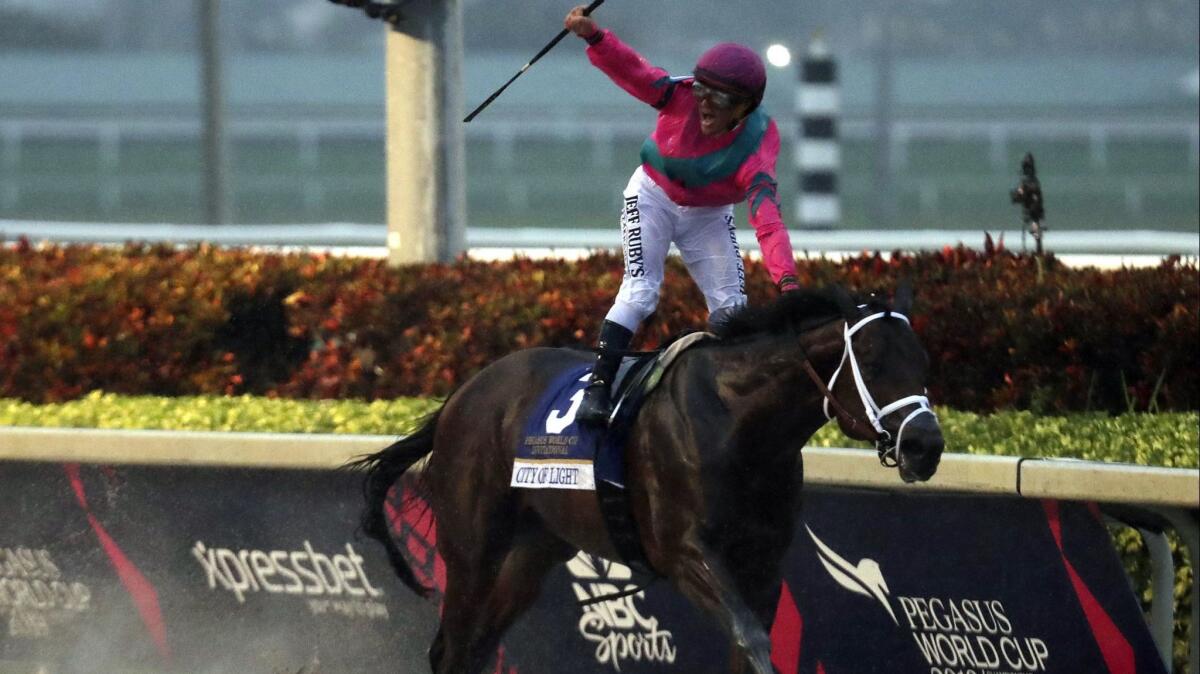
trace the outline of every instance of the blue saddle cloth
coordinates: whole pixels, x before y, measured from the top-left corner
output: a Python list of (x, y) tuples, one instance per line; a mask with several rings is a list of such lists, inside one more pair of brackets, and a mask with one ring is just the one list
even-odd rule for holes
[[(582, 364), (564, 370), (553, 378), (526, 420), (521, 440), (518, 445), (510, 485), (514, 487), (537, 489), (571, 489), (594, 490), (598, 480), (624, 487), (623, 433), (576, 422), (575, 415), (582, 401), (585, 388), (591, 377), (592, 365)], [(652, 356), (624, 361), (613, 388), (615, 399), (621, 395), (626, 384), (638, 378), (631, 375), (643, 370), (646, 363), (653, 360)]]
[(663, 351), (623, 360), (613, 386), (614, 412), (606, 430), (577, 423), (575, 417), (583, 398), (584, 389), (590, 380), (591, 368), (587, 364), (568, 367), (553, 378), (525, 423), (524, 432), (516, 450), (511, 487), (538, 489), (551, 488), (595, 490), (611, 539), (621, 559), (639, 574), (655, 575), (644, 552), (625, 486), (624, 453), (626, 437), (645, 400), (678, 355), (697, 341), (710, 338), (707, 333), (694, 333), (677, 340)]

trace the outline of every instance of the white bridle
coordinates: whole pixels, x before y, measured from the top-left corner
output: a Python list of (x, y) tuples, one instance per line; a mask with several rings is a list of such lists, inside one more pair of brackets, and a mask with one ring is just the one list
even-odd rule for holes
[[(911, 325), (907, 316), (894, 312), (880, 312), (864, 317), (851, 327), (848, 321), (844, 328), (844, 350), (842, 358), (827, 385), (827, 389), (832, 392), (837, 379), (848, 359), (850, 367), (867, 418), (879, 436), (876, 445), (883, 463), (890, 466), (895, 465), (898, 460), (897, 453), (905, 427), (916, 416), (926, 413), (937, 419), (926, 395), (912, 395), (901, 398), (882, 407), (877, 405), (864, 380), (852, 346), (852, 336), (869, 322), (885, 317), (898, 318)], [(883, 428), (882, 421), (886, 416), (910, 405), (918, 406), (906, 416), (900, 425), (894, 442), (891, 442), (891, 434)], [(829, 408), (830, 400), (827, 396), (823, 403), (823, 410), (828, 420), (833, 418)]]

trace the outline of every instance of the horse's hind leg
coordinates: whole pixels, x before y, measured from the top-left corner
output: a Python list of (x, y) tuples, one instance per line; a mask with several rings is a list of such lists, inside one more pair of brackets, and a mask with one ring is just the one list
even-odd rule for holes
[(768, 634), (762, 624), (740, 595), (732, 578), (715, 555), (702, 544), (696, 544), (675, 557), (667, 569), (667, 575), (679, 591), (697, 606), (716, 618), (729, 635), (733, 646), (733, 672), (742, 671), (741, 658), (754, 674), (774, 674), (770, 660), (770, 643)]
[(463, 650), (474, 632), (478, 616), (478, 599), (491, 580), (482, 576), (487, 573), (486, 569), (470, 568), (466, 565), (454, 563), (446, 559), (446, 586), (442, 601), (440, 625), (428, 653), (433, 674), (467, 674), (466, 659)]
[(500, 572), (484, 607), (482, 620), (473, 645), (474, 663), (480, 670), (496, 651), (504, 634), (517, 618), (532, 606), (538, 598), (545, 577), (556, 565), (569, 559), (576, 552), (573, 548), (547, 533), (530, 531), (527, 535), (520, 536), (504, 561)]
[(439, 628), (429, 651), (430, 664), (433, 674), (468, 674), (466, 650), (479, 624), (479, 604), (489, 592), (499, 571), (499, 563), (507, 554), (514, 540), (517, 506), (514, 499), (497, 491), (494, 499), (483, 496), (473, 499), (457, 496), (434, 502), (464, 502), (470, 506), (437, 512), (439, 532), (438, 550), (444, 562), (446, 571), (446, 587), (443, 595)]
[(436, 674), (440, 671), (440, 667), (445, 655), (445, 636), (442, 628), (440, 624), (428, 652), (431, 671)]
[[(536, 601), (545, 575), (557, 564), (568, 560), (575, 550), (543, 529), (539, 521), (531, 514), (522, 519), (509, 548), (481, 582), (468, 584), (475, 590), (454, 592), (453, 609), (457, 615), (467, 614), (469, 619), (447, 622), (451, 612), (451, 589), (448, 584), (443, 614), (443, 625), (435, 642), (435, 649), (440, 638), (442, 647), (440, 662), (433, 667), (436, 674), (479, 674), (496, 652), (503, 635), (513, 622)], [(431, 662), (435, 652), (431, 648)]]

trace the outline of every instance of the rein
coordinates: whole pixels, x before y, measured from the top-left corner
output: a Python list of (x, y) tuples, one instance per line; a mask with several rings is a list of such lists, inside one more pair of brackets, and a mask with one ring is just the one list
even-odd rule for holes
[(836, 416), (852, 427), (863, 431), (869, 441), (878, 442), (881, 436), (871, 427), (863, 427), (856, 418), (845, 409), (837, 400), (813, 367), (807, 357), (802, 364), (802, 366), (824, 398), (826, 403), (833, 409)]
[(622, 599), (642, 592), (655, 582), (660, 576), (655, 575), (646, 582), (641, 583), (613, 593), (592, 597), (577, 599), (577, 606), (584, 607), (602, 602)]
[[(894, 317), (910, 323), (906, 316), (895, 312), (885, 311), (866, 316), (852, 326), (847, 320), (844, 329), (844, 350), (838, 366), (827, 384), (823, 382), (806, 357), (802, 365), (824, 398), (823, 409), (827, 419), (833, 419), (835, 415), (852, 428), (862, 430), (869, 441), (874, 442), (881, 464), (886, 467), (898, 466), (898, 450), (905, 427), (916, 416), (926, 413), (936, 417), (926, 395), (905, 396), (882, 407), (877, 405), (864, 380), (852, 344), (853, 335), (868, 323), (881, 318)], [(836, 380), (848, 360), (870, 429), (864, 429), (860, 422), (842, 406), (832, 393)], [(894, 439), (882, 425), (882, 420), (887, 416), (909, 405), (918, 405), (901, 423)]]

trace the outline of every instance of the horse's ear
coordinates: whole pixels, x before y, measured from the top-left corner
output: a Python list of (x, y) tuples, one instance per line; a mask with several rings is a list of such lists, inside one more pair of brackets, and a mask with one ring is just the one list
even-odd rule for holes
[(893, 310), (903, 315), (908, 315), (912, 308), (914, 296), (913, 286), (910, 279), (906, 278), (901, 280), (895, 292), (893, 303)]
[(854, 322), (860, 318), (861, 312), (857, 304), (846, 289), (840, 285), (833, 285), (830, 289), (831, 295), (838, 307), (842, 315), (847, 321)]

